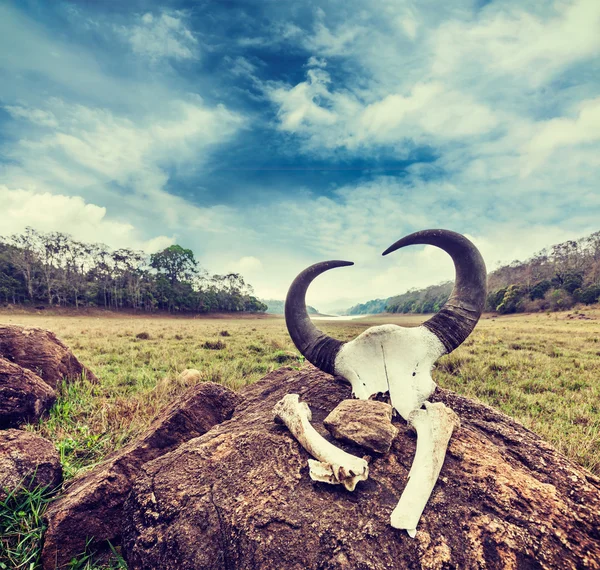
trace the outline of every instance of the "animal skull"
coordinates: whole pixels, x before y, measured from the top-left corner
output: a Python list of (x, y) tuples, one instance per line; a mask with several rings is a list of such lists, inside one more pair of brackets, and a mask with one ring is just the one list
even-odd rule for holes
[(446, 230), (424, 230), (405, 237), (388, 248), (383, 256), (411, 244), (426, 244), (436, 246), (447, 252), (453, 259), (456, 272), (456, 280), (451, 296), (439, 312), (421, 326), (414, 328), (406, 328), (390, 324), (369, 328), (351, 342), (344, 343), (325, 334), (315, 327), (307, 314), (305, 299), (307, 289), (314, 278), (329, 269), (353, 265), (346, 261), (327, 261), (310, 266), (299, 274), (290, 287), (286, 300), (285, 313), (288, 330), (293, 341), (302, 354), (313, 364), (328, 373), (344, 377), (350, 382), (355, 398), (367, 399), (379, 393), (388, 393), (394, 409), (417, 430), (417, 451), (409, 477), (409, 482), (391, 518), (392, 527), (405, 529), (413, 537), (419, 519), (439, 474), (453, 429), (459, 424), (456, 414), (444, 406), (427, 402), (436, 387), (431, 375), (434, 363), (441, 356), (457, 348), (468, 336), (476, 325), (484, 306), (486, 291), (486, 270), (484, 262), (477, 248), (465, 236)]

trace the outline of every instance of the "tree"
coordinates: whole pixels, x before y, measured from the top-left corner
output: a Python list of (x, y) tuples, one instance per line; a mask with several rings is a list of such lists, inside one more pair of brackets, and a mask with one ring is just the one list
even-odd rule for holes
[(151, 255), (150, 260), (150, 266), (160, 274), (164, 275), (170, 282), (172, 286), (177, 282), (191, 281), (198, 271), (198, 264), (194, 257), (192, 250), (183, 248), (178, 245), (172, 245), (160, 252)]
[(9, 242), (14, 246), (12, 260), (14, 264), (20, 271), (24, 279), (28, 297), (31, 302), (34, 300), (34, 282), (40, 267), (39, 257), (36, 251), (39, 235), (33, 228), (27, 227), (23, 234), (15, 234), (9, 238)]

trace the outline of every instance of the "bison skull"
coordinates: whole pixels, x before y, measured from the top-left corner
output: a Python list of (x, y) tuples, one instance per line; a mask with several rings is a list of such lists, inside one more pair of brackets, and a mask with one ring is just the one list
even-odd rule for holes
[(462, 235), (445, 230), (426, 230), (414, 233), (396, 242), (385, 251), (384, 255), (411, 244), (426, 244), (440, 247), (452, 257), (456, 272), (456, 280), (451, 296), (439, 312), (421, 326), (413, 328), (386, 325), (369, 328), (351, 342), (344, 343), (323, 333), (314, 326), (307, 313), (305, 299), (307, 288), (315, 277), (332, 268), (354, 265), (346, 261), (328, 261), (315, 264), (301, 272), (292, 284), (287, 296), (285, 309), (286, 323), (291, 337), (300, 352), (313, 364), (328, 373), (344, 377), (350, 382), (355, 398), (367, 399), (381, 393), (387, 393), (395, 410), (417, 430), (417, 452), (409, 477), (409, 484), (391, 518), (392, 525), (407, 530), (412, 537), (418, 521), (439, 474), (452, 430), (459, 424), (455, 413), (441, 405), (431, 406), (428, 401), (436, 386), (431, 376), (431, 369), (438, 358), (459, 346), (473, 330), (483, 310), (486, 291), (486, 271), (484, 261), (475, 246)]

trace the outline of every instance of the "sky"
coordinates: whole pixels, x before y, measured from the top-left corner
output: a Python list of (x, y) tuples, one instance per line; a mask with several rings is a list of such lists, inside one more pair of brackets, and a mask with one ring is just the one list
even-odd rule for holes
[(174, 243), (193, 250), (202, 266), (211, 273), (241, 272), (259, 297), (283, 299), (293, 278), (309, 264), (330, 259), (354, 260), (355, 266), (331, 271), (315, 281), (306, 299), (317, 308), (331, 311), (453, 278), (451, 258), (432, 247), (413, 246), (382, 258), (381, 251), (408, 233), (429, 228), (445, 228), (465, 234), (480, 248), (489, 270), (547, 246), (600, 230), (600, 2), (596, 0), (341, 0), (97, 1), (54, 2), (21, 0), (13, 3), (0, 0), (0, 235), (11, 235), (31, 226), (41, 231), (63, 231), (80, 240), (155, 252)]

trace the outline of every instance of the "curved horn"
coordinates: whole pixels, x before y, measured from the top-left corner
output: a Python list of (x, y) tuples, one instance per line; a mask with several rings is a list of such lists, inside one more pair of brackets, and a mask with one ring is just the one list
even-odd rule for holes
[(309, 285), (320, 274), (330, 269), (338, 267), (351, 266), (353, 262), (335, 260), (317, 263), (303, 270), (295, 279), (291, 285), (286, 298), (285, 307), (285, 314), (286, 324), (290, 335), (296, 347), (311, 363), (327, 373), (334, 374), (334, 366), (335, 358), (343, 343), (327, 335), (315, 327), (307, 314), (305, 296)]
[(422, 324), (436, 335), (445, 346), (447, 353), (451, 352), (461, 344), (471, 333), (478, 321), (485, 305), (487, 272), (482, 256), (474, 244), (462, 235), (448, 230), (434, 229), (416, 232), (401, 239), (388, 248), (382, 255), (386, 255), (408, 245), (417, 244), (433, 245), (444, 250), (452, 257), (455, 267), (456, 277), (454, 287), (448, 300), (438, 313)]

